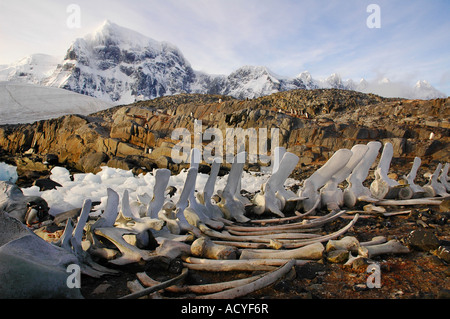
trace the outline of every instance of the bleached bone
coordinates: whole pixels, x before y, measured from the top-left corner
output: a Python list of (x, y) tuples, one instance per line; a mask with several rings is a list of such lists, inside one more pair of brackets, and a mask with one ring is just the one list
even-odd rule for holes
[(342, 169), (332, 176), (332, 177), (320, 191), (321, 195), (321, 200), (322, 206), (327, 207), (328, 210), (336, 210), (343, 206), (344, 202), (344, 198), (343, 191), (338, 188), (338, 185), (344, 181), (351, 174), (353, 170), (359, 163), (362, 159), (368, 150), (368, 146), (359, 144), (352, 147), (352, 155), (346, 165)]
[(282, 147), (276, 147), (273, 152), (272, 156), (271, 157), (271, 162), (270, 166), (265, 169), (266, 172), (274, 174), (279, 168), (280, 167), (280, 163), (284, 155), (287, 151), (286, 148)]
[(106, 206), (104, 211), (100, 217), (91, 227), (92, 230), (99, 228), (113, 227), (118, 215), (119, 195), (115, 191), (108, 187), (107, 192), (107, 199)]
[(154, 219), (158, 218), (158, 213), (162, 208), (164, 204), (165, 196), (165, 191), (167, 187), (171, 174), (170, 170), (166, 169), (158, 169), (155, 173), (155, 183), (153, 191), (153, 196), (148, 206), (146, 216)]
[(329, 240), (327, 243), (326, 247), (326, 251), (329, 252), (335, 250), (346, 250), (354, 252), (357, 252), (360, 245), (359, 241), (355, 237), (351, 236), (346, 236), (339, 240)]
[(238, 185), (236, 190), (235, 197), (238, 200), (246, 207), (253, 206), (253, 204), (251, 200), (241, 194), (242, 186), (242, 176), (241, 177), (238, 181)]
[(276, 235), (233, 235), (226, 232), (221, 232), (219, 236), (217, 233), (213, 233), (209, 232), (210, 236), (214, 238), (220, 238), (226, 240), (245, 242), (252, 242), (265, 243), (269, 244), (275, 241), (281, 243), (290, 243), (295, 240), (297, 243), (301, 238), (302, 240), (311, 239), (312, 240), (321, 238), (321, 236), (314, 234), (298, 234), (292, 233), (290, 234), (286, 233), (278, 236)]
[(158, 285), (153, 286), (145, 289), (141, 286), (141, 287), (138, 286), (133, 293), (127, 295), (120, 298), (118, 299), (135, 299), (140, 298), (144, 296), (152, 294), (152, 293), (163, 289), (171, 286), (181, 281), (186, 277), (188, 273), (188, 269), (183, 269), (183, 270), (180, 275), (177, 276)]
[(189, 201), (189, 197), (192, 189), (195, 187), (196, 177), (198, 170), (196, 167), (190, 167), (188, 170), (187, 176), (184, 184), (182, 192), (176, 205), (176, 215), (181, 232), (189, 231), (193, 228), (187, 221), (184, 215), (184, 210), (188, 207)]
[(315, 238), (321, 235), (311, 233), (307, 233), (304, 229), (295, 229), (287, 232), (283, 230), (281, 231), (271, 231), (249, 232), (243, 232), (228, 230), (230, 234), (238, 236), (257, 236), (261, 238), (277, 239), (296, 239)]
[(263, 277), (256, 280), (250, 283), (234, 288), (229, 289), (221, 292), (197, 297), (197, 298), (202, 299), (232, 299), (242, 297), (248, 294), (268, 286), (272, 284), (284, 276), (289, 273), (295, 264), (295, 260), (291, 260), (281, 267), (274, 271), (264, 275)]
[(184, 262), (183, 266), (191, 270), (200, 271), (216, 272), (233, 271), (270, 271), (275, 269), (275, 266), (264, 264), (257, 264), (249, 263), (248, 260), (243, 263), (239, 263), (243, 260), (225, 260), (226, 263), (209, 264), (198, 263), (194, 263)]
[(318, 190), (322, 187), (339, 171), (346, 165), (352, 155), (351, 151), (347, 149), (341, 149), (336, 152), (333, 155), (324, 165), (315, 172), (307, 179), (305, 181), (303, 187), (299, 190), (298, 195), (300, 197), (307, 197), (307, 199), (303, 200), (303, 206), (305, 211), (310, 210), (311, 208), (316, 202), (320, 196)]
[(366, 212), (372, 212), (384, 214), (386, 211), (387, 210), (383, 207), (376, 206), (373, 204), (368, 204), (363, 206), (363, 210)]
[(324, 248), (323, 243), (314, 243), (309, 245), (295, 249), (276, 251), (269, 252), (265, 250), (264, 251), (256, 250), (249, 250), (243, 249), (239, 259), (299, 259), (314, 260), (321, 259), (323, 254)]
[(360, 242), (360, 246), (368, 246), (382, 244), (386, 242), (388, 242), (387, 241), (386, 237), (382, 236), (374, 236), (370, 241), (366, 242)]
[(388, 177), (389, 168), (393, 155), (393, 147), (391, 143), (387, 142), (384, 146), (380, 160), (377, 168), (375, 171), (375, 180), (370, 184), (370, 189), (372, 196), (378, 199), (391, 199), (395, 198), (404, 199), (409, 199), (413, 196), (413, 192), (409, 185), (401, 185), (396, 181)]
[(344, 191), (344, 202), (345, 206), (351, 208), (355, 206), (358, 198), (363, 196), (370, 197), (371, 193), (369, 189), (363, 185), (363, 183), (367, 177), (371, 166), (374, 162), (378, 155), (379, 150), (381, 147), (381, 143), (377, 141), (372, 141), (367, 144), (368, 148), (367, 152), (362, 159), (358, 164), (353, 170), (350, 176), (347, 178), (348, 186)]
[(238, 199), (235, 196), (238, 188), (238, 184), (243, 172), (246, 156), (246, 152), (241, 152), (236, 155), (229, 174), (227, 183), (223, 191), (219, 193), (221, 199), (218, 204), (226, 219), (233, 219), (239, 222), (248, 222), (250, 219), (244, 215), (245, 213), (245, 207), (243, 203)]
[[(241, 265), (249, 265), (247, 264), (266, 266), (275, 266), (275, 267), (283, 265), (291, 259), (250, 259), (228, 260), (218, 260), (214, 259), (200, 258), (190, 256), (182, 257), (182, 260), (190, 264), (197, 264), (214, 266), (223, 265), (232, 265), (237, 267)], [(302, 265), (311, 261), (305, 260), (295, 259), (295, 265)]]
[(81, 250), (82, 250), (81, 246), (83, 235), (83, 231), (89, 216), (90, 211), (92, 206), (92, 202), (90, 199), (86, 199), (83, 203), (82, 209), (76, 226), (74, 231), (73, 232), (73, 236), (71, 240), (72, 247), (74, 247), (74, 251), (77, 253)]
[(146, 261), (153, 260), (160, 261), (167, 263), (171, 260), (176, 258), (181, 255), (190, 253), (190, 246), (180, 242), (167, 239), (162, 241), (155, 251), (150, 251), (137, 248), (137, 247), (126, 242), (123, 236), (129, 234), (136, 234), (136, 232), (132, 230), (114, 227), (110, 228), (101, 228), (95, 229), (95, 234), (104, 237), (113, 243), (118, 248), (122, 255), (118, 258), (108, 261), (117, 265), (124, 265), (141, 261), (142, 260)]
[(254, 249), (280, 249), (279, 245), (280, 244), (275, 241), (270, 241), (269, 243), (253, 242), (245, 242), (226, 240), (220, 239), (222, 240), (213, 240), (214, 243), (217, 244), (235, 247), (237, 248)]
[(181, 233), (181, 229), (175, 212), (176, 208), (176, 205), (171, 201), (167, 201), (163, 206), (159, 213), (158, 214), (158, 218), (162, 220), (166, 223), (165, 228), (167, 228), (170, 233), (173, 234), (177, 235)]
[(82, 273), (91, 277), (98, 278), (107, 274), (117, 274), (118, 271), (107, 268), (93, 261), (90, 255), (91, 251), (88, 252), (83, 249), (82, 244), (83, 231), (91, 209), (92, 203), (90, 199), (86, 199), (83, 203), (83, 206), (75, 229), (71, 218), (68, 219), (62, 236), (60, 242), (56, 244), (59, 245), (67, 251), (73, 253), (77, 258), (80, 264), (81, 271)]
[(202, 237), (194, 241), (191, 245), (191, 254), (198, 257), (202, 257), (212, 259), (216, 259), (220, 260), (227, 259), (237, 259), (237, 249), (233, 247), (215, 244), (208, 238)]
[(296, 204), (298, 201), (306, 199), (297, 196), (291, 191), (284, 189), (284, 183), (296, 166), (299, 160), (298, 156), (289, 152), (285, 152), (282, 158), (278, 168), (270, 177), (267, 182), (262, 185), (261, 192), (254, 197), (254, 202), (257, 206), (253, 208), (253, 212), (259, 215), (269, 211), (281, 217), (285, 217), (282, 211), (288, 202), (293, 202)]
[(423, 188), (414, 182), (417, 174), (417, 172), (421, 164), (421, 160), (419, 157), (415, 157), (414, 160), (411, 170), (407, 176), (406, 175), (406, 180), (408, 183), (413, 192), (412, 198), (416, 198), (423, 197), (423, 196), (425, 192)]
[(211, 229), (201, 222), (198, 216), (188, 208), (184, 212), (185, 216), (187, 220), (195, 229), (199, 229), (203, 234), (212, 238), (217, 238), (222, 240), (231, 241), (237, 240), (238, 241), (255, 240), (253, 241), (266, 242), (268, 247), (275, 248), (272, 244), (276, 244), (273, 240), (262, 238), (246, 238), (243, 236), (234, 236), (224, 231), (220, 232)]
[[(194, 285), (172, 286), (165, 288), (164, 290), (169, 292), (176, 293), (190, 293), (203, 294), (214, 293), (240, 286), (251, 282), (264, 276), (264, 274), (258, 275), (242, 279), (235, 280), (224, 282), (208, 284)], [(152, 287), (161, 284), (161, 282), (155, 280), (150, 277), (145, 272), (141, 272), (136, 274), (139, 280), (144, 286), (148, 287)]]
[(253, 220), (249, 221), (254, 224), (259, 224), (264, 225), (269, 224), (291, 222), (300, 219), (302, 219), (311, 214), (314, 213), (316, 208), (319, 207), (320, 202), (320, 198), (318, 198), (315, 205), (308, 211), (304, 213), (301, 214), (297, 211), (295, 211), (295, 216), (294, 216), (279, 218), (261, 219)]
[(65, 249), (67, 251), (71, 252), (72, 248), (71, 247), (71, 242), (73, 234), (74, 226), (72, 219), (68, 219), (65, 226), (64, 231), (58, 243), (56, 244)]
[(103, 237), (107, 239), (111, 242), (118, 248), (121, 253), (121, 257), (108, 261), (117, 265), (124, 265), (141, 261), (142, 260), (147, 260), (151, 257), (151, 253), (148, 251), (137, 248), (137, 247), (126, 242), (123, 236), (127, 234), (136, 234), (136, 231), (115, 227), (108, 227), (104, 228), (96, 228), (93, 232), (97, 235)]
[(212, 203), (211, 198), (214, 193), (216, 180), (220, 169), (220, 158), (215, 158), (211, 166), (210, 174), (204, 188), (203, 193), (198, 192), (197, 196), (201, 204), (205, 205), (212, 219), (216, 219), (224, 217), (223, 213), (217, 205)]
[(169, 262), (169, 261), (180, 257), (190, 255), (190, 245), (185, 243), (173, 240), (166, 239), (159, 243), (161, 244), (154, 251), (153, 259), (163, 259)]
[(433, 174), (429, 177), (429, 181), (426, 185), (422, 186), (425, 191), (425, 196), (429, 197), (433, 197), (438, 196), (445, 197), (449, 195), (447, 192), (446, 187), (441, 183), (438, 180), (442, 167), (442, 163), (439, 163)]
[(122, 197), (122, 203), (120, 212), (115, 224), (116, 225), (122, 228), (131, 229), (139, 233), (145, 232), (150, 229), (161, 230), (164, 225), (164, 221), (160, 219), (156, 218), (146, 217), (139, 217), (139, 215), (131, 209), (129, 202), (129, 197), (128, 190), (125, 190)]
[[(289, 261), (289, 259), (259, 259), (237, 260), (216, 260), (206, 259), (191, 257), (182, 258), (185, 262), (182, 264), (186, 267), (192, 270), (213, 272), (232, 271), (269, 271), (273, 270)], [(313, 260), (295, 260), (295, 265), (303, 265), (312, 261)]]
[(248, 226), (226, 226), (226, 229), (245, 232), (251, 232), (273, 230), (284, 230), (284, 231), (296, 229), (314, 229), (334, 220), (347, 212), (343, 211), (337, 212), (333, 211), (326, 215), (311, 221), (307, 221), (305, 220), (301, 222), (286, 224), (270, 226), (258, 226), (254, 227)]
[(387, 254), (402, 254), (410, 252), (409, 248), (400, 243), (398, 240), (391, 240), (385, 243), (377, 245), (361, 246), (358, 251), (359, 255), (365, 257), (369, 258), (380, 255)]
[(103, 247), (97, 247), (91, 244), (91, 242), (87, 240), (86, 240), (82, 242), (83, 250), (84, 250), (90, 254), (88, 255), (95, 257), (100, 258), (104, 260), (110, 260), (115, 258), (119, 253), (119, 251), (115, 249)]
[(450, 167), (450, 163), (445, 163), (444, 167), (441, 172), (441, 174), (439, 177), (439, 181), (440, 181), (442, 185), (444, 185), (447, 192), (450, 192), (450, 184), (448, 181), (448, 171)]
[(122, 197), (122, 201), (121, 208), (119, 211), (118, 218), (116, 219), (115, 226), (121, 228), (133, 230), (137, 234), (133, 235), (135, 241), (130, 243), (134, 245), (138, 243), (144, 247), (148, 245), (151, 238), (149, 232), (151, 230), (155, 230), (159, 231), (164, 227), (165, 221), (161, 219), (157, 218), (143, 217), (141, 218), (137, 212), (132, 210), (129, 203), (129, 199), (128, 190), (125, 190)]
[(450, 192), (450, 184), (448, 181), (448, 172), (450, 167), (450, 163), (446, 163), (443, 168), (439, 177), (439, 181), (443, 184), (447, 191), (448, 192)]
[(282, 206), (282, 210), (292, 210), (297, 208), (299, 202), (306, 198), (299, 197), (293, 192), (284, 188), (284, 183), (295, 168), (299, 160), (298, 156), (291, 153), (287, 153), (284, 148), (278, 147), (274, 156), (275, 157), (274, 161), (276, 165), (268, 182), (272, 184), (272, 188), (275, 189), (275, 194), (277, 198), (281, 201)]
[(417, 199), (401, 200), (385, 200), (379, 201), (375, 204), (385, 206), (398, 206), (419, 205), (440, 205), (443, 201), (436, 198), (415, 198)]
[[(133, 280), (131, 281), (127, 281), (127, 287), (131, 293), (132, 294), (130, 294), (126, 296), (138, 295), (139, 293), (139, 297), (137, 297), (143, 299), (147, 299), (151, 296), (148, 296), (148, 294), (143, 294), (145, 295), (141, 296), (140, 295), (145, 289), (139, 282), (138, 280)], [(132, 298), (128, 297), (124, 299), (134, 299)]]
[(199, 217), (204, 223), (213, 228), (219, 230), (225, 226), (222, 222), (210, 219), (212, 218), (211, 212), (207, 209), (205, 205), (201, 204), (197, 199), (195, 195), (195, 187), (201, 155), (200, 151), (194, 147), (191, 152), (191, 160), (190, 167), (197, 169), (197, 172), (193, 178), (194, 179), (193, 183), (193, 187), (189, 188), (188, 200), (189, 206)]
[(359, 255), (353, 256), (352, 252), (349, 252), (349, 257), (347, 261), (347, 262), (344, 263), (344, 266), (352, 266), (354, 262), (360, 259), (364, 259), (364, 257)]
[(309, 245), (315, 243), (321, 243), (337, 238), (345, 233), (355, 224), (359, 217), (359, 214), (356, 214), (354, 217), (347, 225), (333, 233), (309, 239), (296, 240), (288, 242), (289, 241), (277, 240), (277, 241), (282, 243), (283, 248), (288, 249), (293, 249)]

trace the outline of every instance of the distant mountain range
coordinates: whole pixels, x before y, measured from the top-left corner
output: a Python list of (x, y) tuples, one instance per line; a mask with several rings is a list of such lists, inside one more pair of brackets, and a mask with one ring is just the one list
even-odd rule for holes
[(106, 102), (116, 104), (127, 104), (142, 100), (181, 93), (200, 93), (229, 95), (240, 99), (255, 98), (278, 92), (296, 89), (334, 88), (359, 91), (365, 93), (373, 93), (388, 97), (399, 97), (415, 99), (432, 99), (446, 96), (434, 88), (426, 81), (419, 81), (413, 88), (384, 79), (376, 82), (344, 80), (336, 73), (323, 80), (314, 80), (309, 72), (304, 72), (293, 78), (276, 75), (264, 66), (244, 66), (228, 75), (213, 75), (194, 70), (178, 48), (167, 42), (160, 42), (106, 20), (96, 31), (81, 38), (76, 39), (67, 51), (62, 61), (44, 54), (36, 54), (7, 66), (0, 66), (0, 81), (29, 83), (61, 88), (100, 99)]

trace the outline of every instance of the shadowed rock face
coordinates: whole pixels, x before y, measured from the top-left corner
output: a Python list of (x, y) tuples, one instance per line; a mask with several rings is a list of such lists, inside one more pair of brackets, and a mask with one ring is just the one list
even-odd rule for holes
[[(403, 158), (409, 167), (415, 156), (420, 156), (425, 163), (430, 161), (445, 162), (450, 161), (449, 138), (450, 124), (448, 120), (450, 113), (450, 99), (420, 100), (386, 99), (375, 95), (335, 89), (319, 90), (297, 90), (279, 93), (252, 100), (239, 100), (226, 96), (217, 95), (183, 94), (159, 98), (116, 107), (87, 116), (71, 115), (26, 125), (14, 125), (0, 126), (0, 152), (9, 157), (13, 156), (17, 166), (37, 171), (47, 169), (46, 165), (40, 164), (42, 157), (50, 154), (62, 165), (85, 172), (98, 172), (103, 165), (125, 169), (133, 169), (137, 174), (156, 168), (168, 168), (175, 172), (186, 166), (172, 163), (171, 148), (180, 141), (170, 139), (174, 128), (185, 128), (194, 134), (194, 119), (201, 120), (203, 133), (209, 127), (221, 128), (224, 137), (226, 128), (280, 128), (280, 145), (299, 157), (299, 166), (323, 163), (337, 150), (373, 140), (393, 143), (394, 158)], [(203, 141), (206, 146), (211, 141)], [(431, 132), (435, 138), (430, 139)]]

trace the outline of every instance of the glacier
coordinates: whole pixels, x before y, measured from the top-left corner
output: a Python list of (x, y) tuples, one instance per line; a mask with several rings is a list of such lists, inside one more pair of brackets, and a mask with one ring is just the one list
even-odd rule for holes
[(95, 98), (58, 88), (35, 85), (24, 83), (0, 82), (0, 125), (8, 124), (31, 123), (40, 120), (44, 120), (58, 117), (69, 114), (77, 114), (86, 115), (112, 107), (112, 104)]

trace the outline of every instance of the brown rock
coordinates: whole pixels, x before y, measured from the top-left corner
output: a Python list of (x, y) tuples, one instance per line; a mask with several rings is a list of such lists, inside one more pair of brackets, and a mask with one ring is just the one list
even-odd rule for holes
[(415, 230), (411, 232), (408, 236), (406, 240), (407, 245), (411, 248), (416, 250), (423, 251), (428, 251), (437, 249), (439, 246), (439, 241), (437, 237), (430, 231), (419, 229), (420, 230)]

